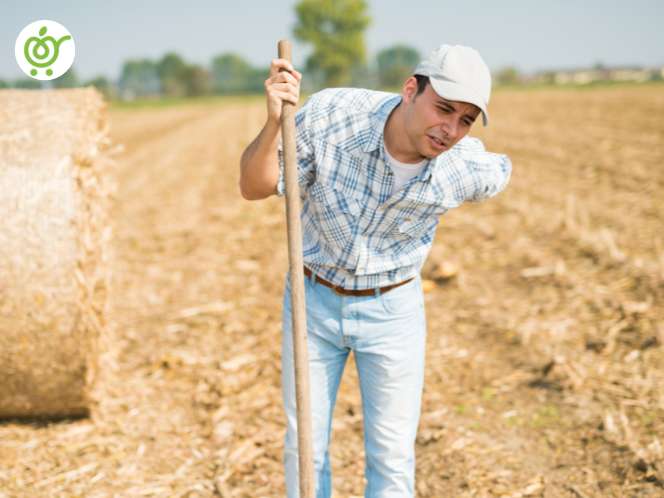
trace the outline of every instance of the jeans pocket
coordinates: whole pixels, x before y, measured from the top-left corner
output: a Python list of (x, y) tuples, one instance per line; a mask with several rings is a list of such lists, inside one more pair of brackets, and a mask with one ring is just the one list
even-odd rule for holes
[(410, 315), (416, 312), (423, 306), (422, 289), (419, 280), (417, 276), (410, 281), (381, 295), (380, 300), (386, 313), (393, 315)]

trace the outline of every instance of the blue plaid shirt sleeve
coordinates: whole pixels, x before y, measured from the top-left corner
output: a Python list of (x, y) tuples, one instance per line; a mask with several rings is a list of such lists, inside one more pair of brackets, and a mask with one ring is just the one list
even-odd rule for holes
[[(296, 132), (296, 152), (298, 171), (298, 181), (301, 191), (313, 183), (315, 176), (315, 157), (311, 134), (311, 128), (310, 117), (312, 104), (312, 100), (310, 97), (296, 114), (295, 118)], [(278, 147), (278, 151), (279, 173), (277, 185), (277, 196), (281, 197), (285, 195), (284, 161), (282, 140), (280, 139)]]
[(459, 154), (466, 165), (470, 174), (472, 188), (465, 200), (476, 202), (491, 198), (505, 189), (511, 177), (512, 163), (508, 156), (501, 154), (486, 151), (481, 141), (476, 138), (467, 137), (459, 148)]

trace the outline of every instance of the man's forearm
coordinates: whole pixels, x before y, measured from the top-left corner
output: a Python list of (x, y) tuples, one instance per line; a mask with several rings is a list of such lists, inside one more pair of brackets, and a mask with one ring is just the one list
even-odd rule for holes
[(265, 198), (276, 193), (276, 188), (279, 175), (278, 155), (279, 123), (268, 120), (259, 134), (243, 152), (240, 163), (240, 178), (239, 185), (242, 196), (249, 200), (256, 200)]

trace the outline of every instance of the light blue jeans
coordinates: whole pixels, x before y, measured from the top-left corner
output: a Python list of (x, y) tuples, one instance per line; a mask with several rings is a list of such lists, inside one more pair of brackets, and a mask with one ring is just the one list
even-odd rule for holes
[[(364, 426), (366, 498), (414, 498), (415, 456), (414, 447), (421, 406), (421, 396), (423, 384), (426, 331), (426, 323), (421, 278), (419, 274), (415, 279), (382, 295), (362, 296), (343, 296), (305, 276), (305, 292), (310, 372), (314, 466), (317, 498), (330, 498), (332, 489), (328, 449), (331, 433), (332, 417), (338, 389), (349, 351), (354, 352), (361, 390)], [(288, 498), (298, 498), (298, 465), (296, 400), (295, 396), (290, 281), (287, 273), (284, 289), (282, 321), (282, 390), (287, 422), (284, 452), (285, 475)]]

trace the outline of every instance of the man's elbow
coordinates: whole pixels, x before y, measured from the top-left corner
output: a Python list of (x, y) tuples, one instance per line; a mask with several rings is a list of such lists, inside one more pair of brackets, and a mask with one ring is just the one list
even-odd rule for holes
[(244, 185), (242, 181), (239, 181), (238, 185), (240, 192), (241, 195), (243, 199), (251, 201), (252, 200), (258, 200), (261, 198), (257, 196), (255, 192), (249, 189)]
[(276, 194), (276, 186), (273, 190), (263, 189), (250, 188), (240, 181), (238, 186), (243, 199), (251, 201), (256, 200), (261, 200), (271, 196), (271, 195)]

